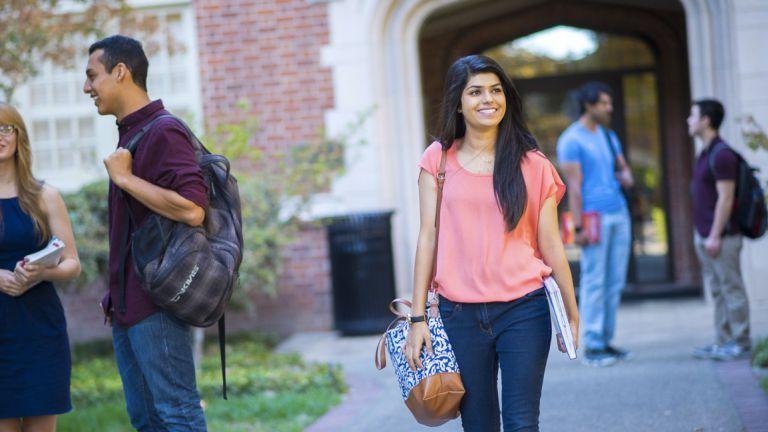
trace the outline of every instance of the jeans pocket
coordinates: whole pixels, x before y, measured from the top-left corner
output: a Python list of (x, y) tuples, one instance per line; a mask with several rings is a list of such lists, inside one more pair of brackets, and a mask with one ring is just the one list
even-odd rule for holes
[(460, 312), (461, 308), (461, 304), (449, 301), (442, 297), (441, 296), (438, 308), (439, 308), (440, 315), (443, 322), (449, 321), (456, 315)]

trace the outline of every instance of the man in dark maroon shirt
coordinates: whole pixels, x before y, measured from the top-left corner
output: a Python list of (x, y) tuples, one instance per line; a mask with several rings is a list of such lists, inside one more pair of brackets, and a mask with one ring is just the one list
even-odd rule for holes
[(702, 275), (705, 287), (711, 293), (715, 306), (715, 319), (716, 339), (714, 344), (694, 349), (694, 357), (722, 360), (741, 358), (750, 351), (749, 318), (749, 304), (740, 270), (740, 254), (742, 246), (742, 237), (732, 221), (732, 213), (739, 160), (737, 155), (719, 135), (719, 129), (724, 117), (724, 109), (721, 103), (712, 99), (703, 99), (693, 103), (688, 121), (689, 133), (702, 141), (703, 148), (696, 160), (693, 173), (692, 187), (693, 214), (695, 227), (694, 244), (702, 269)]
[(121, 252), (129, 247), (123, 232), (130, 207), (136, 226), (128, 227), (131, 233), (152, 213), (193, 226), (201, 225), (205, 216), (204, 209), (207, 203), (207, 190), (190, 140), (184, 128), (175, 119), (167, 118), (156, 122), (139, 142), (134, 157), (123, 147), (145, 125), (159, 115), (168, 114), (160, 100), (151, 101), (146, 90), (148, 61), (140, 43), (130, 38), (116, 35), (91, 44), (83, 91), (91, 96), (100, 115), (115, 115), (120, 139), (116, 151), (105, 158), (104, 164), (111, 181), (109, 193), (109, 292), (104, 302), (105, 312), (112, 322), (115, 354), (123, 385), (128, 413), (133, 427), (140, 431), (206, 431), (206, 424), (196, 386), (190, 327), (154, 305), (145, 294), (134, 270), (130, 252), (126, 253), (124, 290), (119, 281)]

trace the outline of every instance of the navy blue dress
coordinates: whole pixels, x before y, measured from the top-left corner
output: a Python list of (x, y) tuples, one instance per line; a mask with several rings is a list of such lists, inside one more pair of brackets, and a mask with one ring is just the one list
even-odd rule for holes
[[(71, 360), (64, 312), (59, 298), (52, 284), (46, 281), (38, 284), (19, 297), (12, 297), (0, 291), (0, 419), (61, 414), (71, 410), (70, 389)], [(16, 198), (0, 199), (0, 268), (13, 271), (17, 262), (27, 255), (40, 249), (31, 218), (22, 211)]]

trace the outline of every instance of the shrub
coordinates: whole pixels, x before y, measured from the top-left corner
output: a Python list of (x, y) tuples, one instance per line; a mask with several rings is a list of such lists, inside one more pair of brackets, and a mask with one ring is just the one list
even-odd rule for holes
[(100, 180), (86, 185), (75, 193), (65, 194), (64, 199), (67, 206), (72, 225), (82, 269), (80, 278), (74, 283), (79, 286), (85, 286), (106, 275), (108, 263), (108, 181)]
[(768, 336), (758, 341), (753, 351), (753, 356), (752, 363), (754, 367), (763, 368), (768, 368)]

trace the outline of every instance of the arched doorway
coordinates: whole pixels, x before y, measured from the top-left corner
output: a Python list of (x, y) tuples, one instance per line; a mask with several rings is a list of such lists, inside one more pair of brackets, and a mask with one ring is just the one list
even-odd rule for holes
[[(426, 131), (434, 130), (432, 123), (442, 88), (442, 76), (451, 62), (460, 56), (475, 53), (485, 53), (500, 61), (518, 85), (533, 129), (546, 153), (554, 159), (555, 136), (570, 122), (563, 104), (569, 91), (592, 79), (604, 81), (614, 89), (616, 104), (613, 126), (625, 145), (625, 150), (642, 183), (643, 208), (637, 216), (629, 290), (636, 293), (673, 292), (689, 289), (697, 280), (697, 265), (691, 246), (691, 219), (687, 189), (690, 177), (691, 155), (685, 124), (689, 100), (685, 20), (683, 6), (676, 2), (626, 1), (600, 1), (575, 3), (562, 1), (519, 2), (474, 2), (458, 4), (436, 11), (424, 22), (419, 41)], [(592, 35), (593, 51), (582, 57), (558, 61), (515, 51), (516, 43), (545, 35), (547, 31), (568, 31)], [(578, 259), (578, 251), (572, 251), (571, 256)]]

